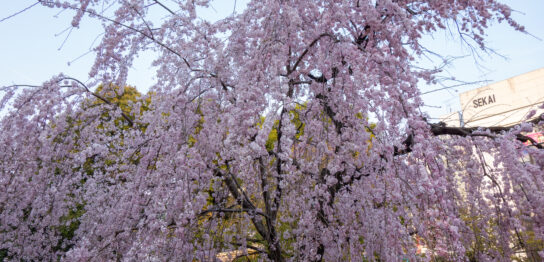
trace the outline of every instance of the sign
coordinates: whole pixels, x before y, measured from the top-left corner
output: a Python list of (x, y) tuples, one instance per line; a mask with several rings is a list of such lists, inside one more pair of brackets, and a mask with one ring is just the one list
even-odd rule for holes
[[(536, 143), (544, 143), (544, 134), (538, 132), (536, 133), (532, 133), (524, 135), (528, 137), (529, 137), (536, 141)], [(528, 146), (532, 144), (530, 141), (526, 141), (524, 144)]]
[(475, 89), (464, 92), (459, 95), (462, 115), (458, 122), (467, 127), (513, 126), (520, 123), (526, 121), (526, 116), (531, 110), (535, 109), (537, 115), (544, 113), (544, 110), (537, 107), (544, 102), (544, 67), (536, 70), (504, 80)]
[(474, 99), (473, 102), (474, 108), (482, 107), (483, 106), (497, 102), (496, 101), (495, 94), (492, 94), (492, 95), (481, 97), (477, 99)]

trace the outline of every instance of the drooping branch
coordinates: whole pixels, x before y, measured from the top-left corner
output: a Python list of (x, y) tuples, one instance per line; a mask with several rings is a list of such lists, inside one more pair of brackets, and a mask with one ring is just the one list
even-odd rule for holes
[(321, 39), (324, 37), (334, 38), (334, 36), (328, 33), (322, 33), (309, 44), (308, 46), (301, 54), (297, 59), (292, 67), (291, 66), (287, 66), (287, 75), (288, 75), (295, 71), (300, 63), (304, 58), (312, 47), (316, 45), (319, 41)]
[[(227, 87), (233, 87), (226, 82), (219, 78), (217, 74), (204, 69), (199, 68), (195, 68), (182, 54), (178, 52), (168, 45), (156, 38), (154, 36), (151, 29), (147, 24), (143, 17), (141, 18), (147, 27), (150, 34), (136, 28), (132, 25), (128, 25), (115, 20), (93, 11), (88, 9), (80, 10), (92, 16), (96, 17), (101, 20), (109, 22), (121, 27), (123, 27), (137, 33), (170, 52), (180, 58), (190, 71), (195, 72), (201, 72), (210, 77), (218, 79), (218, 80), (224, 89)], [(176, 15), (173, 11), (158, 1), (154, 1), (173, 15)], [(135, 11), (139, 14), (137, 10)]]
[[(468, 137), (469, 136), (474, 137), (481, 136), (490, 138), (495, 139), (499, 133), (510, 130), (516, 127), (517, 125), (506, 126), (504, 127), (499, 126), (483, 127), (449, 127), (442, 123), (432, 123), (434, 124), (429, 124), (430, 132), (435, 136), (449, 135), (454, 136)], [(413, 137), (410, 135), (403, 141), (404, 149), (399, 149), (398, 147), (394, 147), (394, 156), (410, 153), (414, 144)], [(533, 146), (539, 149), (544, 149), (544, 146), (536, 141), (532, 138), (521, 134), (517, 134), (515, 139), (523, 143), (530, 142), (532, 147)], [(544, 114), (541, 114), (540, 116), (530, 121), (526, 122), (532, 124), (537, 124), (544, 119)], [(479, 130), (484, 131), (489, 131), (488, 133), (478, 132)]]
[[(62, 77), (56, 82), (58, 83), (63, 82), (61, 81), (68, 80), (73, 81), (83, 88), (85, 91), (94, 97), (108, 105), (113, 105), (112, 102), (105, 98), (95, 92), (91, 91), (89, 87), (87, 87), (84, 83), (77, 79), (70, 77)], [(26, 87), (37, 88), (44, 87), (39, 85), (15, 84), (17, 85), (5, 86), (8, 87)], [(129, 126), (133, 126), (134, 123), (130, 117), (120, 110), (121, 111), (120, 113), (123, 118), (128, 122)], [(74, 85), (60, 85), (60, 87), (71, 87)]]

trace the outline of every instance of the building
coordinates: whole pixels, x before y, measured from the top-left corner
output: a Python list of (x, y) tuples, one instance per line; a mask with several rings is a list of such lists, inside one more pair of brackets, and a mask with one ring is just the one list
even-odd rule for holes
[[(459, 99), (461, 107), (459, 111), (441, 117), (441, 121), (448, 126), (475, 127), (489, 127), (496, 126), (509, 127), (538, 118), (544, 111), (542, 107), (544, 103), (544, 67), (536, 70), (482, 87), (464, 92), (459, 95)], [(543, 245), (525, 237), (523, 245), (518, 245), (511, 242), (511, 248), (515, 249), (516, 260), (542, 261), (542, 257), (537, 252), (542, 251)], [(479, 160), (485, 163), (483, 168), (490, 172), (498, 168), (503, 168), (502, 164), (494, 161), (493, 156), (484, 152)], [(532, 138), (538, 143), (544, 143), (544, 130), (537, 128), (525, 135)], [(532, 232), (534, 226), (532, 221), (521, 218), (520, 222), (525, 228), (526, 232)], [(528, 154), (522, 158), (527, 162), (533, 162), (532, 156)], [(496, 183), (505, 188), (499, 177)], [(516, 207), (512, 201), (510, 207), (522, 209), (524, 207)], [(511, 185), (513, 190), (518, 190), (518, 185)], [(497, 192), (485, 191), (482, 192), (493, 194)], [(459, 182), (460, 187), (463, 188), (463, 183)], [(489, 183), (493, 180), (482, 180)]]
[(503, 126), (511, 126), (528, 120), (527, 118), (532, 110), (536, 110), (535, 115), (530, 118), (532, 119), (544, 113), (544, 109), (539, 108), (544, 102), (544, 67), (536, 70), (482, 87), (461, 93), (459, 99), (461, 107), (460, 111), (446, 115), (440, 118), (449, 126), (476, 127)]

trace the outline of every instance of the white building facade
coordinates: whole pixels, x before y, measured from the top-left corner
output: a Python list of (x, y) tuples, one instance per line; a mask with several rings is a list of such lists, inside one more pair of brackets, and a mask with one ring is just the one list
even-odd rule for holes
[(544, 109), (539, 108), (544, 102), (544, 67), (536, 70), (482, 87), (461, 93), (459, 97), (461, 108), (459, 112), (451, 113), (440, 118), (449, 126), (478, 127), (501, 126), (511, 126), (528, 120), (527, 117), (532, 110), (536, 110), (536, 114), (532, 117), (537, 117), (544, 112)]

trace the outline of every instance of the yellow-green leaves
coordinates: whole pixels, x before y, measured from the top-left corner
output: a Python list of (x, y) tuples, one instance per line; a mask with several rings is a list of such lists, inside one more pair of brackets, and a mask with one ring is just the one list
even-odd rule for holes
[[(141, 95), (136, 88), (129, 86), (121, 87), (113, 85), (108, 85), (106, 90), (104, 85), (100, 85), (97, 89), (95, 93), (101, 97), (106, 100), (111, 104), (117, 106), (122, 112), (125, 115), (133, 121), (135, 117), (133, 107), (140, 99)], [(119, 127), (124, 130), (128, 129), (130, 126), (121, 124), (125, 121), (123, 118), (117, 118), (114, 120), (115, 126)], [(92, 102), (92, 105), (98, 105), (106, 103), (99, 99), (97, 99)], [(145, 100), (142, 107), (139, 111), (145, 110), (149, 103), (149, 101)], [(101, 115), (103, 119), (109, 119), (110, 117), (109, 112), (105, 112)]]

